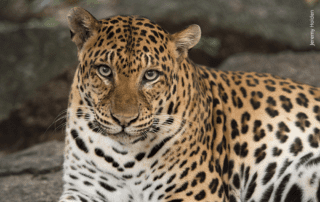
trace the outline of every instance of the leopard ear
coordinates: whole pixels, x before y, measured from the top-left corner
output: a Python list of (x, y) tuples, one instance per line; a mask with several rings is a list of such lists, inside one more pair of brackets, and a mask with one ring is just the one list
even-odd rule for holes
[(194, 24), (192, 25), (191, 25), (185, 29), (179, 32), (172, 35), (172, 38), (175, 43), (177, 52), (178, 52), (179, 56), (186, 57), (189, 49), (190, 49), (196, 45), (199, 41), (201, 37), (201, 30), (199, 25)]
[(68, 22), (71, 34), (71, 38), (73, 42), (77, 45), (78, 51), (80, 51), (87, 39), (95, 33), (93, 32), (98, 31), (98, 30), (100, 26), (99, 21), (92, 16), (89, 12), (79, 7), (75, 7), (70, 10), (68, 14)]

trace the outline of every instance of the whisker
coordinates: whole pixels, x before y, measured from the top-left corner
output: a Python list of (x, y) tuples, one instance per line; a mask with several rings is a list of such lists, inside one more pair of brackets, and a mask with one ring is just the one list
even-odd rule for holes
[(63, 110), (56, 116), (56, 117), (53, 122), (49, 125), (44, 133), (45, 136), (46, 133), (52, 125), (55, 125), (56, 128), (56, 124), (59, 120), (60, 121), (65, 118), (66, 118), (66, 115), (62, 115), (67, 112), (67, 109)]
[(66, 122), (59, 125), (59, 126), (55, 128), (55, 132), (59, 129), (61, 128), (62, 129), (68, 124)]

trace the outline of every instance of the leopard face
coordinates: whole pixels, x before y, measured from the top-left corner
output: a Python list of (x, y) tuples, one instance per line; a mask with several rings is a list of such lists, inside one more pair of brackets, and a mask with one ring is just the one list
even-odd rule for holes
[(79, 63), (72, 86), (69, 99), (64, 168), (64, 192), (59, 202), (70, 201), (103, 201), (168, 201), (172, 202), (195, 201), (320, 201), (320, 89), (267, 74), (236, 72), (222, 72), (194, 64), (188, 57), (188, 51), (200, 40), (200, 28), (196, 25), (192, 25), (178, 33), (170, 34), (156, 24), (147, 19), (136, 16), (117, 16), (106, 19), (97, 20), (88, 12), (80, 8), (73, 8), (68, 17), (72, 40), (77, 46)]
[[(130, 138), (139, 137), (150, 131), (156, 132), (160, 130), (160, 126), (165, 123), (167, 127), (161, 132), (173, 132), (179, 130), (179, 126), (173, 120), (180, 123), (186, 119), (180, 109), (186, 107), (187, 102), (179, 100), (184, 88), (177, 82), (179, 69), (178, 61), (186, 57), (187, 50), (196, 44), (200, 37), (200, 28), (196, 25), (192, 26), (183, 32), (171, 35), (150, 20), (136, 16), (116, 16), (108, 19), (97, 21), (91, 15), (87, 16), (92, 21), (83, 27), (79, 26), (78, 18), (70, 20), (73, 41), (77, 44), (79, 61), (78, 82), (81, 97), (92, 110), (95, 120), (94, 124), (103, 134), (115, 137), (126, 136)], [(188, 45), (183, 41), (188, 40)]]

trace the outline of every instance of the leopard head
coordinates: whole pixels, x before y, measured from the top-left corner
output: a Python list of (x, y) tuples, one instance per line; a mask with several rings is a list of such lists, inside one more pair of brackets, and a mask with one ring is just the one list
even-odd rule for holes
[(192, 89), (194, 85), (192, 81), (194, 71), (188, 64), (188, 50), (197, 44), (200, 39), (201, 32), (199, 25), (192, 25), (180, 32), (174, 34), (170, 34), (158, 25), (145, 18), (137, 16), (117, 16), (106, 19), (97, 20), (88, 12), (81, 8), (74, 8), (69, 12), (68, 19), (72, 40), (77, 45), (79, 65), (75, 79), (81, 98), (93, 115), (97, 123), (105, 135), (134, 137), (148, 134), (164, 133), (173, 134), (181, 130), (189, 115), (186, 110), (192, 106), (193, 93)]

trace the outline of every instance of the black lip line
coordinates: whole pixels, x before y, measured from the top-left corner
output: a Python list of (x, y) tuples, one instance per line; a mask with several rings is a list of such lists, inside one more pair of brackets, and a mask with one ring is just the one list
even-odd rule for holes
[(98, 129), (101, 129), (100, 133), (105, 136), (125, 136), (133, 138), (137, 137), (140, 138), (141, 136), (145, 136), (141, 134), (137, 135), (134, 135), (134, 136), (127, 133), (123, 130), (119, 132), (114, 134), (110, 133), (107, 132), (108, 127), (105, 126), (101, 123), (100, 123), (95, 117), (93, 121), (96, 125), (97, 123)]

